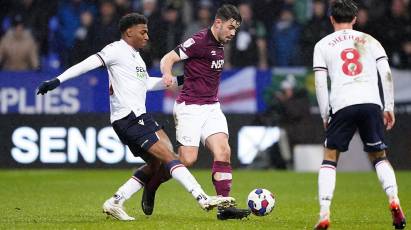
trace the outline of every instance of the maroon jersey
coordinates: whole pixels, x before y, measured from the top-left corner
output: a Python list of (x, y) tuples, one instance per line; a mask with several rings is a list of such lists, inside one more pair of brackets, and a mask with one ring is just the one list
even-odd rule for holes
[(218, 102), (217, 94), (220, 81), (220, 78), (224, 63), (224, 46), (215, 39), (210, 29), (203, 29), (195, 34), (185, 42), (176, 47), (176, 50), (182, 60), (184, 60), (184, 85), (177, 98), (177, 103), (185, 102), (187, 104), (210, 104)]

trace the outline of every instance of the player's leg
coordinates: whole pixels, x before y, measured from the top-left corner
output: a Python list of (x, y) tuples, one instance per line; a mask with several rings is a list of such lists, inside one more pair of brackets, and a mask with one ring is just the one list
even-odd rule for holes
[(376, 152), (369, 153), (369, 158), (373, 163), (379, 180), (383, 189), (387, 196), (391, 213), (392, 214), (393, 224), (395, 227), (395, 229), (403, 229), (406, 225), (406, 221), (405, 216), (400, 205), (400, 200), (398, 196), (398, 191), (397, 184), (394, 171), (386, 156), (385, 151), (380, 151)]
[(149, 154), (143, 149), (139, 146), (135, 144), (131, 144), (128, 146), (134, 156), (140, 156), (146, 163), (135, 171), (132, 177), (122, 186), (118, 189), (118, 193), (124, 196), (127, 200), (135, 193), (145, 186), (146, 186), (153, 174), (157, 172), (160, 168), (162, 164), (161, 161)]
[[(178, 148), (179, 160), (186, 166), (191, 166), (197, 159), (199, 142), (200, 140), (200, 134), (202, 123), (201, 111), (199, 110), (200, 106), (196, 105), (185, 105), (185, 103), (179, 104), (175, 103), (174, 108), (174, 115), (176, 127), (176, 131), (177, 141), (182, 145)], [(160, 185), (169, 179), (170, 175), (164, 166), (161, 170), (155, 173), (147, 185), (144, 189), (142, 200), (141, 200), (143, 212), (147, 215), (151, 215), (153, 211), (156, 192)], [(163, 138), (164, 141), (171, 143), (166, 134)]]
[(398, 191), (396, 179), (394, 171), (390, 163), (387, 158), (385, 151), (387, 147), (384, 141), (384, 127), (382, 113), (380, 108), (378, 105), (368, 104), (362, 107), (361, 120), (358, 124), (360, 136), (364, 145), (364, 151), (368, 153), (369, 158), (374, 165), (380, 183), (387, 196), (393, 220), (393, 224), (396, 229), (403, 229), (406, 223), (405, 218), (400, 205), (400, 201), (398, 195)]
[(203, 190), (200, 185), (194, 177), (175, 155), (172, 151), (170, 151), (168, 143), (165, 143), (164, 138), (162, 139), (166, 134), (161, 130), (156, 133), (159, 139), (156, 143), (153, 144), (147, 151), (164, 163), (170, 175), (186, 188), (186, 190), (191, 193), (203, 209), (208, 210), (213, 208), (219, 205), (227, 205), (234, 201), (234, 199), (230, 197), (209, 197)]
[[(213, 157), (212, 173), (211, 178), (216, 191), (217, 195), (225, 197), (228, 196), (231, 190), (232, 178), (231, 155), (231, 150), (228, 141), (228, 130), (226, 118), (222, 112), (218, 103), (211, 105), (206, 105), (209, 107), (207, 119), (203, 126), (201, 136), (201, 140), (209, 151), (212, 153)], [(219, 208), (217, 215), (218, 220), (235, 219), (241, 219), (247, 217), (251, 213), (249, 209), (239, 209), (233, 206), (234, 207)]]
[[(145, 215), (150, 215), (152, 214), (154, 209), (156, 192), (160, 185), (165, 182), (169, 180), (171, 177), (167, 170), (165, 165), (161, 164), (157, 171), (155, 171), (145, 185), (141, 201), (141, 206), (143, 211)], [(162, 141), (165, 145), (168, 145), (168, 149), (173, 152), (173, 150), (171, 142), (166, 134), (163, 130), (159, 130), (158, 132), (157, 130), (157, 135)]]
[(120, 220), (132, 220), (133, 218), (128, 216), (123, 207), (124, 202), (132, 197), (132, 195), (136, 193), (147, 184), (152, 175), (161, 168), (161, 162), (155, 158), (151, 155), (145, 152), (145, 150), (140, 148), (140, 146), (131, 143), (128, 147), (129, 147), (134, 156), (140, 156), (147, 163), (142, 166), (136, 170), (132, 177), (119, 187), (115, 194), (104, 203), (103, 208), (104, 212)]
[(184, 146), (182, 145), (178, 147), (178, 151), (179, 159), (186, 167), (190, 167), (197, 161), (198, 155), (198, 151), (199, 147), (197, 146)]
[(170, 179), (171, 177), (166, 168), (163, 164), (162, 164), (158, 171), (152, 176), (144, 188), (144, 189), (141, 201), (141, 206), (143, 211), (145, 215), (150, 215), (152, 214), (154, 209), (156, 192), (161, 184), (164, 183)]
[(140, 156), (148, 163), (137, 169), (133, 176), (120, 187), (114, 195), (114, 196), (105, 201), (103, 205), (103, 211), (107, 214), (112, 216), (120, 220), (134, 220), (133, 217), (128, 216), (123, 207), (124, 202), (143, 187), (148, 181), (150, 176), (156, 171), (161, 163), (160, 161), (145, 152), (136, 141), (140, 135), (139, 130), (133, 124), (136, 119), (134, 113), (131, 113), (122, 119), (116, 121), (112, 124), (115, 131), (123, 143), (127, 144), (134, 156)]
[(318, 196), (320, 208), (319, 219), (316, 225), (315, 229), (327, 229), (330, 224), (330, 208), (335, 188), (336, 180), (336, 169), (339, 156), (339, 151), (334, 149), (324, 148), (324, 156), (318, 175)]
[(336, 170), (340, 152), (348, 151), (348, 145), (354, 134), (356, 129), (355, 118), (355, 113), (356, 109), (350, 106), (339, 111), (331, 116), (326, 133), (326, 137), (323, 161), (319, 170), (318, 177), (318, 196), (320, 208), (319, 219), (314, 229), (327, 229), (330, 224), (330, 209), (335, 188), (336, 180)]
[(216, 194), (222, 196), (228, 196), (231, 190), (232, 176), (232, 170), (230, 161), (231, 151), (228, 142), (228, 135), (225, 133), (216, 133), (206, 138), (205, 145), (210, 151), (213, 155), (212, 176), (212, 181), (216, 191)]
[(206, 120), (206, 110), (207, 105), (187, 105), (184, 103), (175, 103), (174, 108), (174, 116), (176, 128), (176, 138), (179, 144), (178, 150), (179, 158), (183, 164), (187, 167), (191, 166), (197, 161), (198, 153), (198, 149), (200, 141), (202, 128)]
[(231, 188), (232, 181), (231, 154), (231, 150), (228, 142), (229, 136), (228, 131), (228, 127), (226, 119), (220, 108), (219, 102), (211, 105), (206, 105), (208, 108), (207, 114), (207, 118), (202, 128), (201, 136), (201, 140), (205, 145), (208, 150), (212, 153), (213, 157), (212, 174), (211, 176), (217, 195), (228, 196), (230, 192)]

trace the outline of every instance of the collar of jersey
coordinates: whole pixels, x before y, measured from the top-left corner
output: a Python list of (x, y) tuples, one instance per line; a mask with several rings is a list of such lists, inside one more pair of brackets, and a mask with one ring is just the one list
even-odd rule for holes
[(135, 49), (135, 48), (130, 45), (125, 41), (122, 39), (120, 39), (120, 42), (124, 43), (125, 45), (131, 48), (134, 52), (139, 53), (139, 51)]

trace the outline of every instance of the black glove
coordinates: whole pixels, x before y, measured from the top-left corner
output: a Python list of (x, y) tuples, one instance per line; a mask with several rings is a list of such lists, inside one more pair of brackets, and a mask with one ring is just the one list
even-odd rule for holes
[(59, 86), (60, 84), (60, 80), (56, 78), (53, 78), (53, 79), (46, 81), (42, 82), (38, 89), (37, 95), (41, 94), (42, 95), (46, 94), (47, 92), (52, 90)]
[(177, 85), (179, 86), (184, 84), (184, 75), (178, 75), (177, 77), (176, 75), (177, 81)]

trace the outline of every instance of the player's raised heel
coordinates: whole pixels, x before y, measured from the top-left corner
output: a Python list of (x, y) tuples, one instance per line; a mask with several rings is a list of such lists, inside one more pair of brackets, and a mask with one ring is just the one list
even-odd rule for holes
[(329, 213), (323, 213), (325, 214), (320, 214), (320, 216), (319, 220), (316, 225), (315, 224), (314, 230), (325, 230), (329, 228), (330, 224), (330, 220)]
[(390, 208), (391, 212), (393, 221), (393, 225), (395, 228), (396, 229), (404, 229), (406, 225), (406, 221), (405, 216), (398, 202), (393, 201), (392, 203), (391, 201)]
[(112, 198), (109, 199), (104, 202), (103, 207), (103, 213), (104, 213), (115, 218), (116, 219), (124, 221), (132, 221), (136, 219), (134, 217), (130, 217), (124, 210), (121, 204)]
[(144, 189), (141, 202), (141, 206), (143, 211), (145, 215), (152, 215), (154, 209), (154, 205), (155, 199), (156, 191), (151, 191), (147, 189), (144, 186)]

